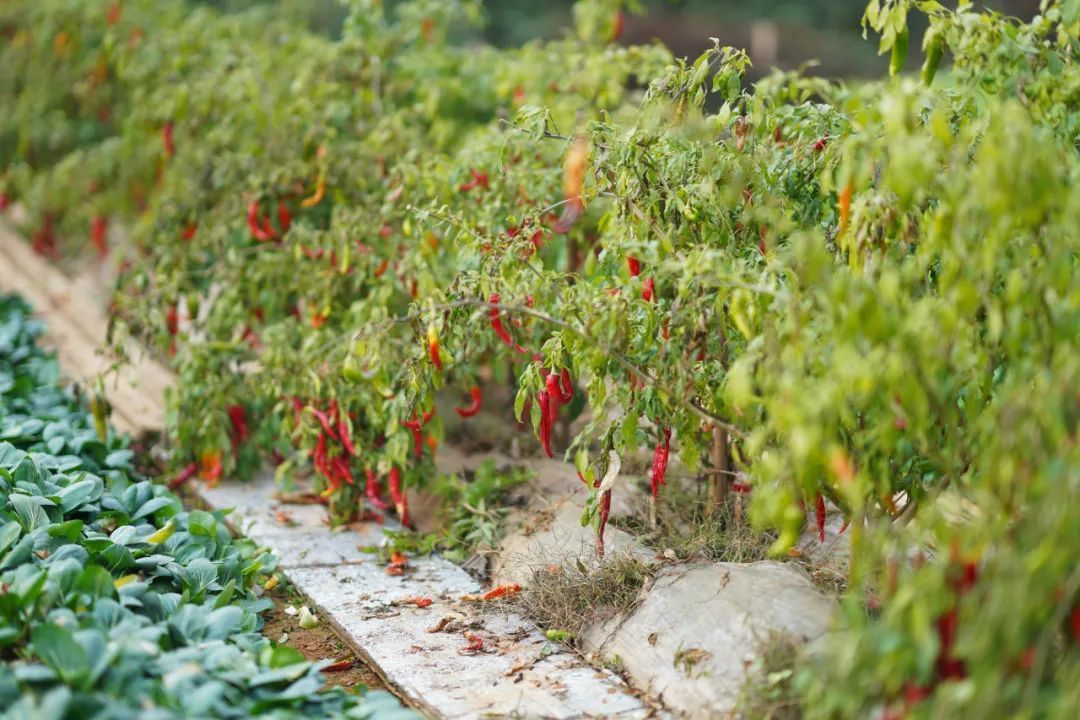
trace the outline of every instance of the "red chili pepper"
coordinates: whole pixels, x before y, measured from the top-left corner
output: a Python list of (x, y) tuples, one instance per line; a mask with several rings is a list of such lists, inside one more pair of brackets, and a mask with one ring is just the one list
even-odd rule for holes
[(731, 491), (742, 494), (746, 494), (751, 491), (751, 487), (749, 484), (741, 482), (733, 482), (731, 485)]
[(625, 22), (625, 15), (620, 11), (615, 13), (612, 32), (608, 42), (613, 43), (617, 42), (621, 37), (624, 30)]
[(313, 463), (317, 471), (321, 473), (324, 477), (330, 478), (331, 474), (326, 464), (325, 454), (326, 450), (326, 439), (327, 437), (325, 432), (320, 432), (316, 446), (312, 452)]
[(643, 299), (648, 302), (652, 302), (654, 297), (655, 287), (654, 279), (651, 277), (645, 280), (643, 285), (642, 296)]
[(825, 542), (825, 531), (826, 509), (824, 497), (819, 494), (816, 500), (816, 519), (819, 537), (819, 542)]
[(10, 199), (8, 195), (4, 193), (0, 193), (0, 212), (4, 212), (9, 207), (10, 203)]
[(402, 489), (400, 470), (395, 467), (390, 469), (389, 478), (389, 492), (400, 520), (402, 524), (407, 526), (410, 524), (409, 520), (407, 494)]
[(465, 631), (463, 635), (470, 643), (460, 650), (459, 653), (475, 653), (480, 651), (483, 649), (484, 643), (483, 638), (469, 631)]
[(373, 470), (367, 469), (365, 472), (366, 480), (365, 495), (369, 502), (375, 507), (384, 511), (389, 509), (390, 505), (381, 499), (381, 486)]
[(344, 659), (324, 667), (320, 669), (320, 672), (327, 673), (344, 671), (350, 668), (355, 663), (355, 659)]
[(443, 372), (443, 365), (440, 354), (440, 344), (437, 331), (434, 326), (429, 326), (427, 333), (428, 352), (431, 360), (439, 372)]
[(331, 467), (334, 472), (334, 475), (342, 481), (349, 485), (355, 484), (351, 469), (345, 455), (337, 455), (331, 462)]
[(558, 410), (562, 400), (562, 392), (559, 383), (558, 377), (553, 373), (547, 375), (545, 382), (545, 389), (548, 395), (549, 401), (548, 405), (549, 413), (549, 426), (553, 427), (557, 421), (558, 417)]
[(490, 306), (489, 312), (490, 324), (500, 339), (507, 345), (513, 345), (514, 342), (510, 334), (503, 325), (501, 317), (501, 310), (497, 307), (501, 299), (499, 293), (492, 293), (489, 297), (488, 302)]
[(194, 236), (196, 232), (197, 228), (196, 223), (190, 221), (189, 223), (182, 232), (182, 238), (185, 240), (191, 240)]
[(175, 337), (178, 331), (178, 312), (176, 306), (170, 306), (166, 315), (166, 326), (170, 336)]
[(605, 554), (604, 533), (610, 515), (611, 499), (611, 490), (602, 493), (600, 500), (600, 514), (598, 531), (596, 547), (598, 556), (602, 559)]
[(539, 405), (541, 414), (539, 434), (539, 437), (543, 451), (548, 457), (552, 457), (551, 442), (551, 400), (547, 391), (543, 390), (539, 392)]
[(569, 370), (566, 367), (560, 370), (559, 379), (560, 401), (564, 404), (568, 403), (573, 399), (574, 393), (574, 389)]
[(193, 462), (184, 467), (178, 475), (168, 481), (167, 486), (170, 490), (175, 490), (186, 483), (198, 473), (199, 467), (198, 462)]
[(472, 178), (470, 182), (462, 184), (458, 187), (459, 192), (466, 192), (478, 187), (485, 189), (489, 189), (489, 178), (488, 173), (478, 171), (475, 169), (470, 170)]
[(309, 406), (308, 408), (318, 420), (324, 431), (332, 439), (337, 440), (339, 439), (334, 429), (328, 416), (325, 412)]
[(167, 121), (162, 128), (162, 137), (165, 153), (167, 158), (173, 158), (175, 151), (174, 140), (173, 136), (174, 124), (172, 121)]
[(409, 429), (412, 433), (414, 441), (414, 457), (421, 458), (423, 451), (423, 434), (421, 430), (421, 421), (417, 420), (415, 414), (413, 419), (402, 423), (403, 426)]
[(654, 454), (651, 477), (651, 491), (653, 499), (657, 497), (660, 486), (666, 484), (665, 477), (669, 458), (671, 430), (665, 428), (662, 432), (664, 439), (663, 443), (658, 443), (654, 450)]
[(1080, 645), (1080, 606), (1071, 612), (1069, 623), (1072, 635), (1073, 642)]
[(117, 25), (121, 17), (122, 9), (120, 2), (113, 2), (109, 7), (107, 11), (106, 21), (109, 26)]
[(258, 201), (253, 201), (248, 205), (247, 220), (247, 225), (250, 233), (255, 240), (262, 242), (272, 240), (273, 236), (272, 230), (265, 227), (260, 227), (259, 209), (259, 205)]
[(99, 215), (93, 218), (91, 225), (91, 239), (92, 243), (102, 258), (106, 257), (108, 253), (107, 241), (106, 237), (107, 233), (107, 217)]
[(816, 153), (819, 153), (823, 151), (828, 143), (829, 139), (828, 132), (825, 135), (816, 141), (813, 147), (813, 151)]
[(848, 527), (850, 522), (850, 518), (845, 518), (843, 523), (838, 532), (838, 535), (842, 535)]
[(344, 416), (338, 413), (336, 399), (332, 404), (334, 415), (337, 415), (337, 429), (343, 446), (347, 453), (352, 456), (357, 456), (358, 452), (352, 441), (349, 430), (348, 425)]
[(235, 404), (227, 407), (226, 411), (230, 419), (232, 427), (232, 431), (230, 437), (234, 453), (239, 445), (250, 437), (250, 432), (247, 423), (245, 408), (241, 405)]
[(636, 277), (640, 274), (641, 264), (637, 258), (628, 255), (627, 259), (627, 263), (629, 271), (631, 277)]
[(58, 254), (55, 237), (53, 229), (53, 218), (51, 213), (44, 213), (42, 226), (34, 235), (32, 243), (32, 248), (35, 253), (45, 257), (56, 258)]
[(279, 201), (277, 208), (277, 211), (280, 231), (283, 236), (287, 232), (291, 225), (291, 214), (287, 207), (284, 203)]
[(481, 600), (487, 601), (515, 594), (520, 593), (522, 589), (520, 585), (516, 583), (509, 583), (494, 588), (481, 596)]
[(481, 408), (482, 400), (481, 390), (478, 386), (474, 386), (470, 391), (471, 402), (468, 406), (455, 408), (455, 412), (462, 418), (469, 418), (475, 416)]

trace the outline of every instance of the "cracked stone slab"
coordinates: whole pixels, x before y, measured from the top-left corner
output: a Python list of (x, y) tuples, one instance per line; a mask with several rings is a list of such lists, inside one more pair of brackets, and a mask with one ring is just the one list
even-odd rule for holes
[[(437, 556), (411, 558), (405, 576), (390, 576), (373, 556), (358, 548), (380, 544), (383, 529), (375, 522), (333, 532), (325, 523), (325, 509), (319, 505), (289, 505), (276, 500), (276, 486), (270, 474), (262, 474), (250, 483), (226, 483), (198, 491), (209, 507), (232, 510), (227, 517), (235, 529), (279, 554), (286, 578), (310, 601), (323, 621), (329, 621), (352, 646), (405, 699), (434, 717), (458, 719), (490, 717), (563, 718), (647, 718), (656, 713), (613, 672), (597, 669), (558, 644), (548, 641), (534, 624), (494, 604), (490, 607), (462, 599), (463, 595), (482, 593), (481, 585), (461, 568)], [(466, 652), (465, 629), (484, 639), (484, 652)], [(427, 608), (395, 603), (403, 599), (417, 596), (433, 600)], [(450, 632), (429, 632), (443, 617), (451, 618)]]
[(818, 591), (802, 571), (788, 563), (765, 561), (753, 563), (698, 563), (663, 568), (642, 604), (631, 613), (591, 628), (583, 637), (584, 647), (606, 657), (618, 657), (634, 685), (658, 697), (665, 706), (685, 717), (702, 718), (725, 717), (734, 712), (747, 667), (770, 632), (782, 632), (810, 642), (822, 636), (829, 627), (836, 603)]

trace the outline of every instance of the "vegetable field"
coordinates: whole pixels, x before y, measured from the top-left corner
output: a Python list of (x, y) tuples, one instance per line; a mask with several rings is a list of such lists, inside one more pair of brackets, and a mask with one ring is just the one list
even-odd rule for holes
[[(443, 457), (488, 416), (502, 432), (475, 431), (516, 459), (558, 458), (577, 476), (594, 547), (559, 575), (580, 602), (628, 610), (665, 562), (774, 560), (815, 571), (802, 535), (824, 547), (828, 517), (842, 517), (834, 538), (848, 558), (827, 589), (836, 606), (828, 634), (793, 649), (748, 685), (739, 713), (773, 718), (1074, 717), (1080, 712), (1080, 352), (1080, 1), (1044, 0), (1031, 21), (929, 0), (870, 0), (861, 23), (883, 56), (880, 80), (853, 83), (779, 70), (748, 86), (746, 52), (706, 41), (697, 59), (619, 41), (634, 0), (578, 0), (571, 25), (556, 38), (503, 49), (475, 43), (463, 29), (485, 16), (479, 0), (349, 0), (340, 37), (309, 32), (267, 3), (236, 13), (181, 0), (12, 0), (0, 6), (0, 204), (38, 254), (68, 269), (100, 265), (112, 271), (109, 344), (120, 360), (135, 340), (175, 371), (164, 438), (162, 484), (246, 482), (269, 466), (284, 489), (324, 508), (330, 527), (397, 520), (378, 561), (438, 551), (461, 563), (496, 545), (526, 474), (493, 465), (450, 478)], [(167, 718), (183, 698), (230, 716), (392, 715), (396, 704), (381, 694), (318, 693), (317, 670), (257, 634), (261, 604), (251, 589), (275, 571), (274, 559), (132, 470), (126, 442), (108, 430), (100, 394), (72, 397), (57, 390), (57, 367), (32, 346), (33, 322), (18, 300), (4, 300), (0, 329), (0, 694), (16, 716), (118, 716), (148, 696)], [(610, 548), (613, 527), (655, 555), (640, 572)], [(536, 618), (553, 642), (584, 642), (551, 612)], [(681, 649), (668, 662), (689, 678), (708, 657)], [(905, 74), (909, 56), (922, 52), (921, 72)]]

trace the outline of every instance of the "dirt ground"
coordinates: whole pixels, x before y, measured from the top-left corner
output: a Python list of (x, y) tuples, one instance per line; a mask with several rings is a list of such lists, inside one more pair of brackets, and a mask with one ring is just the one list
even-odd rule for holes
[(263, 635), (275, 642), (281, 642), (299, 651), (309, 661), (328, 659), (335, 661), (352, 660), (352, 664), (345, 670), (324, 673), (327, 685), (333, 687), (339, 686), (349, 688), (363, 685), (370, 689), (384, 688), (385, 684), (378, 675), (363, 663), (340, 639), (330, 626), (320, 619), (319, 625), (311, 629), (300, 628), (299, 613), (291, 616), (284, 611), (290, 606), (298, 608), (303, 602), (287, 588), (278, 588), (269, 595), (275, 606), (263, 614), (264, 622)]

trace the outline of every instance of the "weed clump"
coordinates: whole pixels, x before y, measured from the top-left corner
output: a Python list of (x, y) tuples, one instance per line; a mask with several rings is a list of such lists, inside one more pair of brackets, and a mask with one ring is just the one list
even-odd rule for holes
[(566, 558), (564, 562), (541, 565), (534, 570), (517, 601), (521, 613), (542, 627), (571, 641), (590, 625), (631, 611), (640, 603), (654, 575), (656, 567), (628, 554), (615, 554), (600, 562), (588, 566), (578, 558)]

